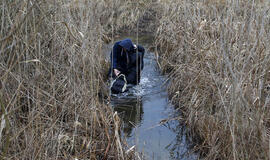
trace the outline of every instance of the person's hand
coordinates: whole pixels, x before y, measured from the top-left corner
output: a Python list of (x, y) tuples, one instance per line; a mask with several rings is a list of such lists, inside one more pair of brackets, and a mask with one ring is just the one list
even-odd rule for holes
[(114, 72), (117, 77), (120, 73), (120, 71), (116, 69), (114, 69)]

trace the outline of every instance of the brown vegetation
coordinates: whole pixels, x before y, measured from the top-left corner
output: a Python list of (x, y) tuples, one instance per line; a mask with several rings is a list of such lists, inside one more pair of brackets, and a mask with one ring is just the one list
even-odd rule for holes
[(118, 7), (126, 4), (119, 1), (56, 1), (50, 0), (43, 1), (17, 0), (13, 1), (3, 0), (0, 4), (0, 55), (0, 71), (1, 93), (0, 98), (1, 110), (0, 141), (1, 159), (126, 159), (130, 156), (125, 153), (125, 148), (118, 133), (120, 125), (119, 117), (103, 102), (99, 100), (100, 95), (107, 96), (106, 85), (104, 81), (108, 67), (104, 60), (102, 49), (104, 37), (113, 27), (120, 28), (120, 23), (114, 24), (115, 18), (113, 13), (124, 14)]
[(270, 49), (268, 44), (270, 40), (270, 29), (269, 2), (265, 1), (210, 1), (165, 1), (159, 1), (163, 7), (160, 25), (157, 31), (156, 40), (159, 63), (164, 72), (169, 73), (171, 80), (171, 84), (169, 90), (172, 101), (179, 106), (185, 117), (189, 132), (196, 139), (200, 139), (200, 144), (197, 149), (201, 150), (206, 159), (270, 159), (269, 151), (270, 137), (269, 129), (270, 109), (270, 92), (269, 88), (270, 84)]
[[(118, 132), (120, 125), (120, 121), (117, 115), (99, 98), (104, 98), (108, 95), (104, 81), (108, 67), (104, 60), (102, 47), (103, 43), (113, 40), (116, 33), (125, 30), (149, 31), (153, 31), (158, 26), (156, 33), (156, 53), (159, 61), (159, 65), (165, 73), (169, 73), (171, 80), (169, 90), (172, 101), (179, 107), (185, 117), (190, 135), (201, 142), (194, 148), (200, 150), (206, 159), (269, 159), (270, 95), (270, 58), (269, 53), (270, 29), (269, 2), (263, 1), (235, 1), (215, 0), (195, 1), (141, 0), (137, 2), (117, 0), (71, 1), (23, 1), (17, 0), (13, 1), (3, 0), (0, 4), (0, 102), (1, 108), (0, 141), (1, 159), (80, 159), (126, 159), (132, 156), (125, 153), (126, 148), (123, 144)], [(158, 24), (151, 22), (156, 16), (159, 20)]]

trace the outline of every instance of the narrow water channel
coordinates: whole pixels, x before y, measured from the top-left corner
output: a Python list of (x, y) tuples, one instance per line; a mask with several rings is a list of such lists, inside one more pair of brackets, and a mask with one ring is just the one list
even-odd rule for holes
[(139, 85), (129, 89), (129, 91), (125, 93), (116, 95), (111, 95), (111, 104), (114, 110), (117, 111), (124, 122), (122, 129), (123, 136), (125, 136), (128, 142), (129, 146), (135, 145), (138, 151), (143, 153), (143, 159), (159, 160), (180, 159), (193, 160), (198, 158), (194, 153), (190, 153), (188, 140), (185, 135), (183, 126), (176, 120), (164, 121), (167, 119), (173, 118), (176, 114), (174, 108), (170, 103), (168, 99), (168, 94), (166, 90), (166, 77), (160, 74), (155, 58), (154, 53), (149, 52), (147, 49), (151, 44), (151, 40), (154, 37), (148, 36), (141, 37), (137, 40), (135, 37), (126, 35), (118, 39), (131, 38), (134, 43), (138, 43), (144, 46), (146, 49), (144, 60), (144, 69), (142, 72), (141, 81)]

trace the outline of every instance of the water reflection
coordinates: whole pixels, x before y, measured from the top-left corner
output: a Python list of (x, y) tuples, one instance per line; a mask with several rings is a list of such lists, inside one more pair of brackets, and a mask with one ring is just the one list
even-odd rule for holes
[(168, 129), (175, 133), (176, 136), (170, 144), (166, 146), (166, 148), (170, 153), (170, 159), (173, 159), (177, 160), (179, 159), (183, 160), (192, 159), (198, 159), (198, 157), (194, 150), (194, 144), (191, 139), (189, 135), (188, 137), (187, 131), (185, 125), (180, 122), (178, 121), (180, 120), (173, 120), (164, 124)]
[(117, 111), (122, 119), (123, 121), (123, 131), (127, 137), (131, 137), (132, 131), (134, 127), (140, 125), (141, 122), (143, 117), (143, 107), (142, 98), (140, 97), (136, 97), (132, 98), (115, 98), (113, 101), (114, 111)]

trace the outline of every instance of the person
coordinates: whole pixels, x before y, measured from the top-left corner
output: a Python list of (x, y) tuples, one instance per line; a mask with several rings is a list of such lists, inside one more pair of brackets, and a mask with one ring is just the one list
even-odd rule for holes
[(111, 60), (111, 64), (109, 74), (112, 78), (115, 78), (121, 74), (124, 74), (126, 78), (127, 84), (132, 84), (136, 85), (140, 82), (141, 72), (143, 69), (144, 65), (143, 60), (145, 49), (141, 45), (137, 45), (137, 46), (132, 43), (131, 39), (127, 38), (127, 39), (122, 40), (115, 43), (112, 50), (110, 57)]

